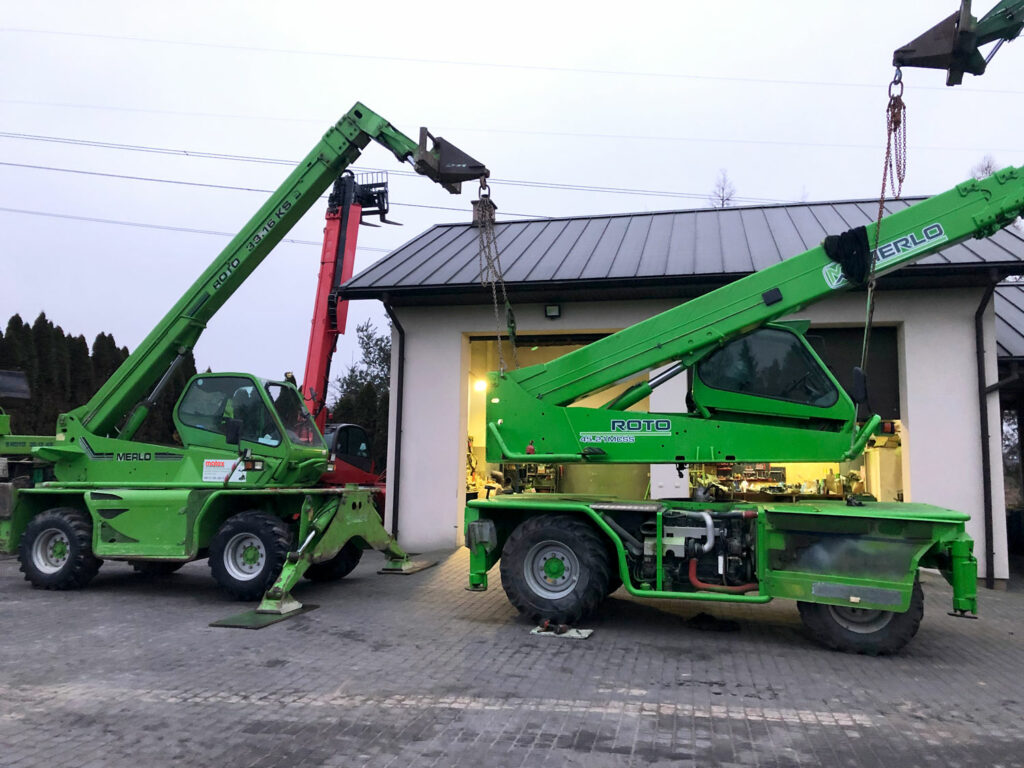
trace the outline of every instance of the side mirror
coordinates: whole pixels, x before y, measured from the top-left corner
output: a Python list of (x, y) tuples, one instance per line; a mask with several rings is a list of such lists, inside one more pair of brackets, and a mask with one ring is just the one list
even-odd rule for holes
[(866, 404), (868, 400), (867, 385), (867, 375), (858, 365), (853, 368), (852, 388), (849, 393), (855, 404)]
[(227, 419), (225, 432), (226, 444), (238, 446), (240, 443), (242, 427), (243, 423), (241, 419)]

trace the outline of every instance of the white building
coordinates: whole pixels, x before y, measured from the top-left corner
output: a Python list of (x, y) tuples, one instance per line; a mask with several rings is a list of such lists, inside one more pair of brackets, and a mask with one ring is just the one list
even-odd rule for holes
[[(1024, 236), (1006, 229), (992, 237), (954, 246), (879, 281), (869, 363), (873, 410), (897, 425), (898, 436), (879, 440), (857, 464), (701, 467), (738, 491), (753, 492), (768, 483), (800, 486), (809, 493), (862, 487), (880, 499), (924, 502), (968, 512), (981, 575), (1008, 578), (998, 392), (980, 393), (998, 379), (992, 287), (1008, 275), (1024, 273)], [(825, 237), (874, 220), (876, 200), (508, 222), (495, 226), (501, 265), (517, 324), (519, 364), (527, 365), (545, 360), (817, 245)], [(467, 224), (435, 226), (350, 281), (343, 290), (346, 298), (383, 300), (394, 324), (387, 525), (397, 528), (402, 546), (417, 551), (460, 546), (464, 502), (492, 470), (483, 463), (483, 396), (473, 385), (486, 371), (498, 368), (497, 334), (506, 332), (503, 306), (498, 321), (490, 290), (480, 284), (478, 231)], [(608, 491), (627, 496), (687, 496), (689, 483), (671, 466), (593, 466), (540, 467), (528, 480), (541, 492), (551, 489)], [(812, 321), (808, 335), (844, 385), (860, 357), (866, 292), (849, 290), (794, 315)], [(685, 377), (678, 378), (638, 407), (655, 411), (684, 411)], [(986, 408), (988, 473), (983, 465), (982, 409)], [(507, 364), (513, 365), (507, 337), (502, 345)], [(890, 213), (909, 204), (890, 202)]]

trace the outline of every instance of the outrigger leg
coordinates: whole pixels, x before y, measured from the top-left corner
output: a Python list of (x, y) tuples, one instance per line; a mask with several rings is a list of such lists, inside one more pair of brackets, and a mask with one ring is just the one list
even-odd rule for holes
[(210, 625), (256, 629), (317, 608), (313, 605), (303, 605), (290, 593), (312, 563), (327, 561), (336, 556), (347, 543), (354, 539), (362, 546), (380, 551), (388, 558), (380, 573), (413, 573), (436, 564), (436, 561), (412, 561), (383, 527), (369, 492), (351, 487), (343, 495), (328, 498), (326, 503), (314, 495), (306, 496), (300, 516), (298, 548), (288, 554), (286, 562), (274, 584), (266, 591), (258, 608), (215, 622)]

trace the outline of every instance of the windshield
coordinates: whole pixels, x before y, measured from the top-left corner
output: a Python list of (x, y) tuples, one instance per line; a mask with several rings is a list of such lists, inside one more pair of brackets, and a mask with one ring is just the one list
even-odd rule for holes
[(240, 420), (240, 439), (272, 446), (280, 445), (281, 438), (276, 424), (261, 399), (253, 381), (247, 378), (224, 376), (210, 376), (195, 379), (181, 400), (178, 409), (178, 417), (184, 425), (225, 435), (228, 421), (234, 419)]
[(838, 391), (795, 334), (771, 328), (762, 328), (727, 344), (698, 363), (698, 374), (703, 383), (710, 388), (820, 407), (830, 407), (838, 401)]
[(325, 443), (303, 401), (294, 389), (278, 384), (268, 384), (266, 388), (278, 416), (285, 429), (288, 439), (297, 445), (320, 448), (326, 448)]

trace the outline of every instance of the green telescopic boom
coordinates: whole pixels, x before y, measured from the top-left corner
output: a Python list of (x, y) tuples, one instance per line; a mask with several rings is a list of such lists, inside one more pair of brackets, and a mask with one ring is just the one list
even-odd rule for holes
[[(617, 382), (676, 360), (688, 366), (710, 351), (745, 333), (851, 287), (840, 264), (830, 258), (822, 244), (805, 252), (548, 362), (505, 374), (525, 392), (549, 405), (564, 406)], [(883, 218), (874, 262), (876, 276), (884, 275), (964, 240), (989, 236), (1024, 212), (1024, 168), (1006, 168), (985, 179), (966, 181), (953, 189)], [(875, 223), (865, 227), (868, 244), (875, 244)], [(628, 407), (628, 401), (608, 405)]]
[[(346, 167), (352, 164), (372, 139), (392, 152), (401, 162), (411, 161), (417, 171), (457, 194), (460, 182), (489, 175), (486, 167), (422, 128), (418, 144), (360, 103), (356, 103), (327, 133), (141, 343), (87, 403), (71, 412), (91, 433), (130, 439), (142, 424), (154, 399), (180, 358), (192, 350), (208, 322)], [(427, 138), (435, 140), (428, 148)]]

